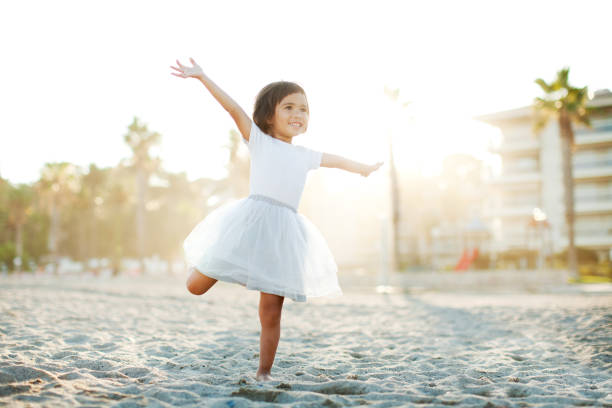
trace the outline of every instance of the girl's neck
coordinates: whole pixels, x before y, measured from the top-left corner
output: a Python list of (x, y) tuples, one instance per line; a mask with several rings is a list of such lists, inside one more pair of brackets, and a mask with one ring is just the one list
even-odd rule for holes
[(290, 144), (292, 144), (292, 139), (291, 137), (287, 139), (283, 138), (273, 135), (270, 136), (280, 141)]

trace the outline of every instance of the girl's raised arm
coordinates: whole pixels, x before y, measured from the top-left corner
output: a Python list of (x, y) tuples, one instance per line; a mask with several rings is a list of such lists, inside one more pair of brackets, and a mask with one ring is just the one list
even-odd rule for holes
[(369, 176), (370, 173), (378, 169), (383, 163), (382, 161), (372, 165), (369, 165), (362, 163), (350, 160), (344, 157), (327, 153), (323, 153), (320, 166), (322, 167), (337, 168), (351, 172), (360, 174), (365, 177)]
[(243, 137), (248, 141), (251, 128), (251, 120), (241, 107), (226, 93), (203, 73), (202, 68), (190, 57), (190, 61), (193, 65), (192, 67), (184, 66), (176, 59), (178, 67), (170, 66), (179, 73), (172, 72), (171, 74), (183, 78), (195, 78), (201, 81), (213, 96), (223, 107), (230, 115), (236, 124)]

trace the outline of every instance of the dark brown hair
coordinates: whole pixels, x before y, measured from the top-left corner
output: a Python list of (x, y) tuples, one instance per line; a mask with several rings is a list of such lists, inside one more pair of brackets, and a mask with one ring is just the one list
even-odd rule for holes
[(264, 87), (258, 94), (256, 98), (253, 116), (253, 120), (258, 127), (266, 134), (270, 134), (271, 128), (271, 124), (270, 123), (274, 116), (276, 107), (286, 96), (296, 93), (300, 93), (306, 96), (304, 90), (298, 85), (292, 82), (280, 81), (271, 83)]

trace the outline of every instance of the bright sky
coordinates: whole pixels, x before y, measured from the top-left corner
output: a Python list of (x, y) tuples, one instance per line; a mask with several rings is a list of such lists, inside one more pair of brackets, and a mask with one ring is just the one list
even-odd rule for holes
[[(144, 1), (25, 1), (0, 2), (0, 37), (2, 41), (0, 87), (0, 175), (14, 182), (35, 181), (44, 162), (68, 161), (84, 166), (92, 162), (102, 166), (112, 166), (131, 153), (122, 138), (134, 115), (162, 134), (161, 156), (166, 170), (187, 171), (190, 178), (223, 176), (227, 153), (222, 147), (235, 124), (198, 81), (171, 76), (170, 64), (193, 57), (209, 76), (237, 100), (250, 115), (255, 94), (267, 83), (281, 79), (299, 82), (307, 91), (311, 112), (310, 131), (293, 142), (366, 162), (386, 160), (388, 134), (398, 140), (396, 152), (402, 167), (414, 162), (434, 163), (453, 151), (468, 151), (481, 156), (486, 149), (487, 130), (469, 121), (471, 116), (528, 105), (540, 92), (533, 79), (540, 77), (550, 81), (563, 66), (571, 66), (570, 79), (575, 86), (589, 85), (589, 89), (612, 88), (612, 58), (609, 41), (612, 22), (612, 1), (299, 1), (191, 1), (158, 2)], [(408, 113), (392, 113), (383, 87), (400, 88), (400, 101), (410, 101), (414, 123), (407, 125)]]

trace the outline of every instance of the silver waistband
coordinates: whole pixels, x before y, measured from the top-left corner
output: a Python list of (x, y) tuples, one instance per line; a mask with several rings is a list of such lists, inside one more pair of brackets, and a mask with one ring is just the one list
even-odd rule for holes
[(296, 209), (291, 206), (287, 204), (267, 196), (256, 194), (252, 194), (247, 197), (252, 199), (265, 201), (275, 205), (281, 206), (289, 209), (296, 213), (297, 213)]

